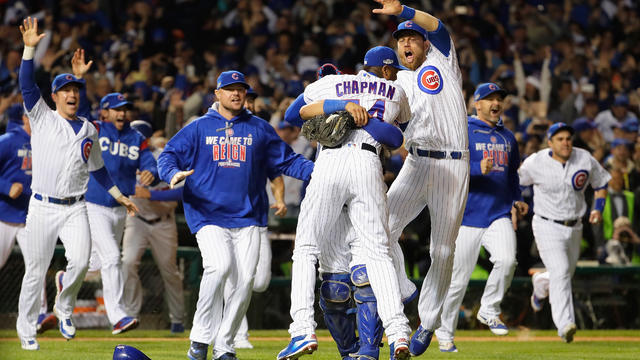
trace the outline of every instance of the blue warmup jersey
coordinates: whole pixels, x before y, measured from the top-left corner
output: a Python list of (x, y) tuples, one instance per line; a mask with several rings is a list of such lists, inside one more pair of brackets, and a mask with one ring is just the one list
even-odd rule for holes
[[(31, 190), (32, 170), (30, 136), (26, 133), (22, 127), (14, 126), (6, 133), (0, 137), (0, 221), (15, 223), (25, 223)], [(23, 186), (23, 190), (21, 195), (15, 199), (8, 197), (12, 184), (19, 181)]]
[[(512, 132), (502, 126), (501, 121), (494, 129), (474, 116), (468, 116), (468, 125), (470, 160), (470, 179), (469, 192), (463, 219), (462, 225), (467, 226), (485, 228), (498, 218), (509, 217), (513, 202), (521, 199), (518, 175), (517, 171), (520, 163), (518, 145)], [(480, 162), (486, 157), (493, 157), (493, 169), (486, 175), (482, 175), (480, 168)]]
[(179, 131), (168, 143), (157, 161), (161, 179), (169, 183), (176, 172), (194, 169), (194, 173), (185, 179), (183, 198), (186, 219), (192, 233), (196, 233), (203, 226), (214, 225), (226, 228), (233, 228), (267, 225), (268, 201), (265, 189), (267, 177), (275, 178), (282, 173), (300, 179), (305, 180), (309, 178), (313, 169), (313, 163), (293, 151), (290, 146), (283, 142), (269, 123), (244, 110), (231, 120), (227, 120), (214, 109), (209, 109), (208, 113), (194, 121)]
[[(156, 161), (148, 147), (148, 142), (145, 137), (126, 123), (120, 132), (112, 123), (99, 121), (94, 123), (98, 129), (99, 145), (101, 149), (104, 164), (115, 184), (125, 196), (135, 194), (136, 170), (149, 170), (158, 180)], [(86, 196), (86, 201), (96, 204), (109, 207), (122, 206), (97, 182), (95, 175), (91, 173)]]

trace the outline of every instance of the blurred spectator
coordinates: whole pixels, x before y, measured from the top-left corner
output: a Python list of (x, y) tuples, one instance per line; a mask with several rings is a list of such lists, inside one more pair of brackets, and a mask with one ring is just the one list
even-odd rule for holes
[(631, 157), (630, 146), (632, 145), (628, 140), (621, 138), (617, 138), (611, 144), (611, 156), (605, 161), (605, 165), (608, 169), (615, 170), (619, 170), (622, 172), (623, 180), (623, 189), (633, 191), (639, 187), (640, 176)]
[(628, 120), (637, 120), (636, 115), (628, 110), (629, 100), (627, 96), (623, 94), (620, 94), (616, 96), (614, 101), (609, 110), (601, 111), (596, 117), (594, 121), (598, 126), (604, 138), (608, 142), (614, 141), (614, 128), (620, 128), (624, 122)]

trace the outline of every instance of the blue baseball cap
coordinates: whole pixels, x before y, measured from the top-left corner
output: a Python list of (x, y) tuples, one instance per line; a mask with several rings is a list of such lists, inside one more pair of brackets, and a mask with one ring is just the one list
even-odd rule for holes
[(257, 98), (258, 96), (257, 92), (251, 87), (249, 87), (247, 91), (247, 97), (250, 97)]
[(145, 138), (149, 138), (153, 135), (153, 130), (152, 126), (149, 122), (142, 120), (135, 120), (130, 123), (130, 127), (141, 133)]
[(483, 83), (478, 85), (474, 93), (474, 100), (477, 101), (481, 100), (494, 93), (498, 93), (504, 98), (507, 94), (507, 92), (494, 83)]
[(401, 36), (403, 32), (409, 31), (413, 31), (418, 33), (423, 36), (424, 40), (428, 40), (428, 35), (426, 30), (421, 27), (414, 22), (410, 20), (401, 23), (398, 25), (397, 30), (392, 33), (392, 36), (396, 39), (397, 39)]
[(407, 70), (407, 68), (399, 64), (399, 62), (396, 54), (391, 48), (383, 46), (377, 46), (367, 51), (364, 58), (364, 66), (383, 66), (388, 65), (401, 70)]
[(52, 93), (57, 92), (61, 88), (70, 83), (74, 83), (80, 88), (84, 87), (85, 83), (81, 80), (76, 78), (74, 75), (68, 73), (64, 73), (55, 77), (52, 83), (52, 87), (51, 89)]
[(565, 130), (569, 131), (571, 135), (573, 135), (575, 131), (572, 127), (563, 122), (558, 122), (550, 126), (547, 132), (547, 138), (550, 139), (557, 133), (563, 130)]
[(245, 88), (249, 89), (250, 87), (245, 80), (244, 74), (238, 71), (232, 70), (228, 71), (222, 72), (219, 76), (217, 80), (217, 89), (220, 89), (229, 85), (238, 83), (242, 84)]
[(613, 140), (611, 144), (611, 149), (615, 148), (619, 146), (623, 145), (628, 147), (632, 143), (628, 140), (623, 138), (617, 138)]
[(637, 119), (635, 119), (631, 118), (623, 122), (621, 129), (626, 132), (635, 132), (637, 133), (639, 131), (640, 125)]
[(284, 120), (282, 122), (281, 120), (277, 127), (278, 130), (281, 130), (287, 128), (291, 128), (295, 127), (289, 122)]
[(572, 126), (576, 133), (580, 133), (584, 131), (597, 128), (597, 125), (585, 117), (582, 117), (577, 119), (573, 122)]
[(131, 105), (121, 93), (111, 93), (106, 95), (101, 99), (100, 104), (100, 109), (113, 109), (118, 108), (123, 106), (127, 106)]
[(628, 97), (624, 94), (618, 94), (620, 95), (616, 95), (614, 101), (613, 106), (623, 106), (625, 107), (629, 105), (629, 101)]

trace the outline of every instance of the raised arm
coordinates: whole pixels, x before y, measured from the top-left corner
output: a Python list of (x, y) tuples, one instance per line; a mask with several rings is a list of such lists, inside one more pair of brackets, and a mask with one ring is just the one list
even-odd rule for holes
[[(72, 58), (71, 62), (73, 74), (76, 78), (82, 81), (86, 81), (83, 78), (90, 68), (93, 62), (94, 61), (85, 62), (85, 54), (83, 49), (76, 49)], [(77, 113), (77, 115), (84, 117), (88, 120), (92, 120), (91, 117), (91, 105), (87, 99), (86, 90), (86, 86), (82, 86), (79, 91), (79, 107)]]
[(392, 15), (411, 20), (426, 30), (430, 32), (436, 31), (439, 26), (439, 19), (425, 12), (404, 6), (397, 0), (374, 0), (378, 3), (382, 5), (383, 8), (373, 9), (373, 13), (387, 15)]
[(45, 34), (38, 34), (38, 26), (37, 19), (29, 17), (23, 20), (23, 24), (19, 28), (22, 34), (24, 46), (22, 61), (19, 73), (19, 82), (25, 106), (27, 111), (31, 111), (41, 96), (40, 91), (35, 82), (34, 71), (34, 64), (33, 59), (35, 51), (35, 47), (41, 39), (45, 37)]

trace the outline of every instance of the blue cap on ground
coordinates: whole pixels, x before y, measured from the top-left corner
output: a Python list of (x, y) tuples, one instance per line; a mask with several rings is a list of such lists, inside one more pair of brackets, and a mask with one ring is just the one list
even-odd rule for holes
[(113, 360), (152, 360), (139, 350), (131, 346), (125, 345), (117, 345), (114, 350), (113, 356)]
[(563, 130), (567, 130), (568, 131), (573, 135), (574, 133), (574, 129), (570, 126), (563, 122), (559, 122), (550, 126), (547, 132), (547, 138), (550, 139), (557, 133)]
[(379, 66), (381, 67), (387, 65), (402, 70), (407, 70), (407, 68), (399, 64), (399, 62), (396, 54), (391, 48), (383, 46), (377, 46), (367, 51), (364, 58), (364, 66)]
[(597, 128), (597, 125), (585, 117), (582, 117), (577, 119), (573, 122), (572, 126), (576, 133), (580, 133), (584, 131)]
[(507, 94), (507, 92), (496, 84), (494, 83), (480, 83), (477, 87), (474, 93), (474, 100), (477, 101), (481, 100), (494, 93), (498, 93), (504, 98)]
[(80, 88), (84, 87), (84, 82), (77, 78), (73, 75), (68, 73), (64, 73), (55, 77), (52, 83), (52, 87), (51, 89), (52, 93), (57, 92), (61, 88), (70, 83), (74, 83)]
[(632, 143), (628, 140), (623, 138), (617, 138), (613, 140), (611, 144), (611, 149), (613, 149), (619, 146), (623, 145), (628, 147)]
[(128, 106), (132, 104), (127, 101), (123, 94), (115, 92), (117, 93), (110, 93), (106, 95), (101, 99), (100, 104), (100, 109), (113, 109), (118, 108), (124, 106)]
[(217, 89), (220, 89), (229, 85), (239, 83), (248, 89), (251, 87), (246, 83), (244, 74), (238, 71), (233, 70), (222, 72), (219, 76), (217, 80)]
[(613, 106), (627, 106), (629, 105), (629, 101), (628, 97), (624, 94), (618, 94), (620, 95), (616, 95), (614, 101)]
[(141, 133), (145, 138), (149, 138), (153, 135), (153, 130), (152, 126), (149, 122), (142, 120), (135, 120), (130, 123), (130, 127), (131, 127)]
[(640, 125), (637, 119), (632, 118), (627, 120), (623, 122), (621, 129), (626, 132), (635, 132), (637, 133), (639, 131)]
[(396, 39), (400, 37), (403, 32), (410, 31), (414, 31), (418, 33), (423, 36), (424, 40), (428, 40), (428, 35), (426, 30), (421, 27), (414, 22), (410, 20), (401, 23), (398, 25), (397, 30), (393, 32), (392, 36)]

